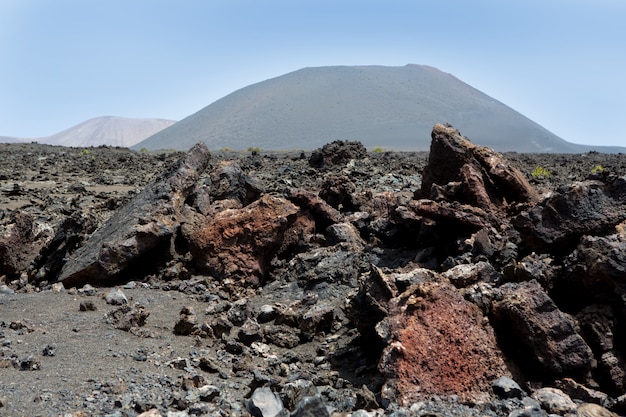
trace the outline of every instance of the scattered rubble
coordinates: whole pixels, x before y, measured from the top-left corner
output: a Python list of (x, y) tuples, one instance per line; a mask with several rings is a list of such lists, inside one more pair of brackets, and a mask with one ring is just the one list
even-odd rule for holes
[[(626, 320), (626, 160), (620, 154), (605, 162), (602, 175), (580, 171), (583, 164), (595, 167), (601, 155), (570, 156), (577, 161), (568, 173), (565, 159), (549, 179), (540, 182), (530, 174), (537, 161), (528, 155), (504, 155), (474, 144), (449, 125), (434, 126), (430, 154), (368, 153), (359, 142), (336, 141), (306, 156), (286, 153), (212, 154), (201, 144), (184, 155), (139, 155), (131, 151), (98, 148), (88, 161), (73, 149), (20, 144), (0, 149), (19, 170), (1, 172), (0, 228), (0, 369), (9, 376), (0, 382), (0, 407), (9, 414), (143, 416), (188, 415), (279, 416), (614, 416), (626, 412), (626, 341), (620, 331)], [(156, 172), (139, 174), (135, 182), (113, 169), (151, 162)], [(60, 186), (62, 175), (49, 160), (71, 160), (68, 185)], [(25, 382), (26, 374), (37, 374), (37, 391)], [(57, 370), (63, 384), (48, 379)]]

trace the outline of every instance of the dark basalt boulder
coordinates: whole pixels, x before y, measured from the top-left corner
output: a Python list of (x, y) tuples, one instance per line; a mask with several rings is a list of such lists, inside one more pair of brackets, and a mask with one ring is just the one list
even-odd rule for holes
[(357, 141), (346, 141), (338, 140), (325, 145), (320, 149), (314, 150), (309, 160), (309, 165), (315, 168), (321, 168), (344, 164), (354, 159), (361, 159), (367, 157), (367, 151), (363, 144)]
[(555, 378), (566, 376), (580, 376), (591, 370), (596, 364), (591, 350), (585, 341), (576, 331), (573, 325), (536, 281), (529, 282), (505, 284), (500, 290), (502, 299), (493, 304), (493, 322), (499, 338), (507, 351), (521, 363), (526, 363), (524, 371), (536, 376)]
[(146, 188), (126, 205), (120, 209), (101, 227), (92, 234), (86, 242), (73, 253), (63, 267), (57, 279), (67, 287), (80, 285), (85, 283), (112, 284), (129, 268), (136, 267), (144, 270), (155, 266), (155, 260), (168, 258), (172, 238), (178, 229), (183, 216), (183, 207), (187, 197), (208, 165), (211, 154), (205, 144), (200, 143), (195, 146), (174, 166), (162, 175), (160, 179)]
[(447, 198), (470, 204), (485, 210), (493, 210), (498, 208), (504, 203), (518, 202), (523, 203), (537, 201), (537, 193), (521, 172), (510, 165), (502, 155), (491, 149), (473, 144), (457, 130), (450, 126), (436, 124), (433, 128), (431, 145), (428, 165), (424, 168), (422, 176), (421, 196), (432, 199)]
[(525, 244), (532, 250), (562, 254), (569, 252), (576, 246), (581, 236), (586, 235), (606, 235), (615, 230), (615, 226), (626, 219), (625, 204), (623, 200), (613, 198), (614, 190), (601, 182), (593, 181), (589, 181), (574, 184), (550, 196), (537, 205), (521, 213), (512, 219), (512, 223), (520, 233)]

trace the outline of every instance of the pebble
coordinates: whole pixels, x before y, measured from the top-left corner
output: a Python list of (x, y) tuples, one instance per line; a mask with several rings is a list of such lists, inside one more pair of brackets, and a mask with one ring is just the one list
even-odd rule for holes
[(576, 405), (569, 396), (559, 389), (547, 387), (549, 388), (542, 388), (537, 390), (532, 393), (531, 397), (540, 403), (542, 408), (549, 413), (563, 415), (569, 413), (575, 413), (577, 408)]
[(492, 382), (492, 388), (495, 394), (499, 397), (503, 399), (516, 398), (521, 398), (524, 396), (524, 392), (518, 384), (511, 378), (506, 376), (503, 376)]
[(54, 344), (49, 344), (43, 349), (42, 354), (44, 356), (55, 356), (56, 354), (56, 345)]
[(96, 305), (95, 304), (92, 300), (85, 300), (80, 302), (79, 309), (81, 311), (96, 311), (97, 309)]
[(97, 291), (93, 286), (89, 284), (85, 284), (83, 287), (77, 290), (77, 294), (83, 296), (91, 296), (96, 295)]
[(283, 404), (279, 396), (271, 391), (271, 389), (267, 387), (256, 388), (248, 402), (248, 410), (253, 416), (262, 417), (278, 417), (283, 409), (284, 409)]
[(16, 292), (3, 283), (1, 286), (0, 284), (0, 294), (13, 294)]
[(118, 288), (114, 288), (106, 294), (105, 299), (107, 304), (114, 305), (124, 305), (128, 304), (128, 300), (124, 293)]

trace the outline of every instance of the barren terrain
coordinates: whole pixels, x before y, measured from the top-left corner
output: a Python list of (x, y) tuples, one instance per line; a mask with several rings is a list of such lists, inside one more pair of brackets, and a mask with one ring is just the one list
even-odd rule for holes
[[(261, 415), (324, 415), (317, 401), (323, 403), (324, 412), (348, 416), (403, 415), (547, 415), (548, 405), (530, 394), (534, 388), (561, 386), (554, 381), (573, 378), (577, 383), (606, 395), (596, 401), (572, 397), (576, 404), (593, 403), (619, 411), (620, 386), (606, 381), (597, 368), (551, 373), (516, 360), (516, 353), (505, 345), (502, 376), (511, 375), (525, 393), (506, 398), (475, 382), (478, 392), (448, 392), (446, 387), (420, 378), (424, 396), (404, 390), (406, 401), (399, 400), (404, 385), (397, 383), (398, 397), (389, 396), (389, 381), (401, 378), (379, 364), (390, 359), (394, 331), (406, 335), (406, 329), (375, 327), (380, 340), (371, 339), (373, 330), (359, 314), (375, 316), (375, 293), (368, 293), (368, 276), (395, 276), (398, 297), (390, 301), (388, 315), (402, 300), (399, 274), (426, 267), (438, 275), (459, 264), (489, 263), (504, 277), (505, 251), (499, 248), (461, 259), (462, 251), (447, 248), (444, 257), (436, 244), (412, 244), (408, 233), (441, 236), (432, 223), (407, 215), (386, 219), (376, 204), (394, 200), (397, 207), (411, 207), (408, 202), (418, 200), (428, 152), (368, 153), (321, 165), (312, 164), (311, 153), (214, 153), (196, 183), (206, 187), (210, 203), (204, 204), (201, 190), (184, 200), (200, 215), (220, 218), (216, 207), (239, 211), (254, 206), (261, 196), (287, 197), (298, 208), (306, 207), (305, 214), (286, 214), (290, 227), (279, 225), (281, 239), (293, 230), (305, 230), (296, 238), (271, 245), (257, 242), (246, 259), (249, 270), (229, 259), (221, 264), (211, 258), (200, 266), (192, 237), (197, 236), (189, 216), (173, 234), (188, 238), (188, 244), (172, 237), (172, 252), (151, 251), (132, 267), (106, 281), (63, 286), (57, 279), (71, 274), (59, 268), (91, 234), (183, 157), (183, 153), (140, 153), (121, 148), (69, 148), (32, 144), (0, 145), (0, 225), (5, 239), (0, 294), (0, 415), (88, 415), (135, 416), (153, 410), (151, 415)], [(536, 191), (539, 201), (577, 181), (601, 181), (626, 175), (626, 156), (591, 153), (576, 155), (506, 153), (509, 165), (518, 170)], [(556, 280), (543, 287), (572, 318), (591, 303), (568, 303)], [(29, 222), (30, 240), (36, 243), (16, 249), (7, 245), (18, 222)], [(501, 305), (493, 317), (477, 300), (465, 308), (490, 320), (507, 320), (510, 311)], [(470, 227), (450, 241), (476, 240), (476, 229)], [(64, 250), (62, 260), (45, 250), (56, 240)], [(546, 252), (562, 269), (567, 255), (551, 250)], [(551, 415), (576, 415), (576, 406), (550, 410)], [(516, 263), (534, 251), (520, 247)], [(472, 298), (470, 291), (459, 291), (459, 303)], [(495, 287), (514, 279), (485, 280)], [(59, 235), (59, 230), (72, 231), (75, 241)], [(60, 225), (73, 218), (78, 231)], [(253, 258), (261, 251), (271, 251), (269, 258)], [(422, 301), (430, 296), (420, 280)], [(367, 294), (364, 306), (358, 304), (359, 294)], [(484, 338), (494, 338), (489, 325)], [(549, 171), (536, 176), (538, 166)], [(452, 292), (446, 285), (440, 297)], [(255, 391), (261, 399), (249, 401)], [(324, 208), (313, 199), (322, 197)], [(280, 210), (293, 210), (285, 203)]]

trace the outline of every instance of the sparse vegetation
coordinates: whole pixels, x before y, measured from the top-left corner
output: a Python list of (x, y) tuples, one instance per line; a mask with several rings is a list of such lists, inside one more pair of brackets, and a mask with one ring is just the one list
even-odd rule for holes
[(384, 148), (380, 147), (377, 147), (373, 148), (371, 152), (374, 153), (382, 153), (384, 152)]
[(148, 149), (144, 147), (143, 146), (140, 150), (140, 153), (144, 154), (148, 153)]
[(85, 155), (89, 155), (91, 153), (90, 150), (85, 148), (85, 149), (82, 150), (82, 154)]
[(536, 166), (531, 173), (531, 176), (535, 179), (548, 179), (552, 176), (551, 175), (550, 171), (545, 168), (541, 166)]
[(253, 154), (254, 155), (258, 154), (261, 150), (260, 147), (249, 147), (248, 146), (247, 151)]
[(228, 147), (224, 147), (220, 149), (222, 153), (223, 152), (233, 152), (232, 148)]
[(601, 165), (596, 165), (595, 167), (591, 169), (591, 173), (594, 174), (599, 174), (605, 171), (604, 167)]

